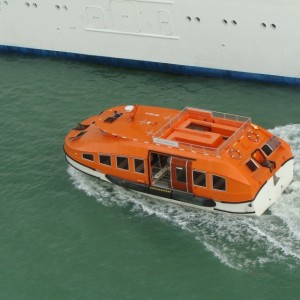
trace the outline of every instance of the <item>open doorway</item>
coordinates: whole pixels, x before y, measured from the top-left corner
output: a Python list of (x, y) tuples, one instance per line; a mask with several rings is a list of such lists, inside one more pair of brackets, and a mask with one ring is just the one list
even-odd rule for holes
[(150, 153), (151, 173), (151, 177), (152, 185), (155, 186), (165, 188), (171, 188), (170, 173), (170, 165), (171, 157), (167, 155), (162, 154), (153, 152)]
[(192, 192), (192, 177), (191, 160), (174, 156), (154, 152), (150, 152), (150, 160), (151, 178), (152, 186), (171, 189), (179, 190), (187, 192)]

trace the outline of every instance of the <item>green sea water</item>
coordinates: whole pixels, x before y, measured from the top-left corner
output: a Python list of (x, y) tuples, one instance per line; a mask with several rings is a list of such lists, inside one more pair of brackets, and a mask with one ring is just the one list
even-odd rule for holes
[[(300, 299), (300, 87), (271, 85), (251, 82), (183, 76), (109, 67), (93, 64), (64, 60), (0, 54), (0, 122), (1, 126), (0, 203), (0, 299), (189, 299)], [(259, 218), (207, 213), (155, 201), (82, 174), (67, 165), (62, 148), (65, 136), (76, 123), (111, 106), (136, 103), (178, 108), (190, 106), (243, 115), (251, 116), (254, 123), (258, 123), (284, 138), (291, 144), (295, 157), (295, 175), (293, 183), (272, 208), (269, 214)]]

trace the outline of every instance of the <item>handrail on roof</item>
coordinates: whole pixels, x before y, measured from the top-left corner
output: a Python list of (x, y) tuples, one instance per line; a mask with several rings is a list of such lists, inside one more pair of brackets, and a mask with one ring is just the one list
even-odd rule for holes
[[(153, 135), (152, 139), (154, 143), (162, 144), (170, 147), (176, 147), (193, 152), (201, 153), (207, 155), (213, 155), (219, 157), (224, 150), (235, 140), (239, 138), (245, 130), (251, 123), (251, 118), (237, 115), (224, 113), (220, 112), (212, 111), (189, 107), (186, 107), (176, 115), (168, 122), (163, 126)], [(242, 123), (240, 127), (225, 141), (217, 148), (212, 148), (203, 146), (199, 146), (191, 143), (186, 143), (174, 141), (164, 138), (164, 133), (169, 129), (176, 128), (176, 124), (183, 120), (192, 113), (196, 113), (196, 114), (208, 117), (234, 121)]]

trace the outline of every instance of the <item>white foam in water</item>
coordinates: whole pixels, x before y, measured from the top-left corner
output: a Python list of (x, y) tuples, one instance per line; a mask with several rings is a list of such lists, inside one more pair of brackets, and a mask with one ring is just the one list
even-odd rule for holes
[(300, 123), (276, 128), (272, 130), (274, 134), (281, 137), (291, 144), (295, 158), (295, 171), (294, 180), (279, 200), (272, 206), (270, 214), (259, 217), (249, 217), (226, 214), (215, 214), (200, 210), (186, 208), (181, 206), (152, 199), (114, 185), (94, 179), (70, 167), (68, 169), (72, 181), (75, 187), (83, 191), (88, 195), (93, 197), (106, 206), (113, 205), (126, 206), (137, 216), (144, 217), (148, 215), (154, 215), (171, 223), (193, 234), (196, 240), (200, 243), (222, 263), (232, 268), (239, 269), (250, 269), (256, 267), (262, 267), (272, 264), (284, 264), (293, 267), (300, 264)]

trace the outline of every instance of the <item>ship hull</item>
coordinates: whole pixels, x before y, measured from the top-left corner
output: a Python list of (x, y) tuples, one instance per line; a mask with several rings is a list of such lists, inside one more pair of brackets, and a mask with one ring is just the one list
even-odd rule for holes
[(107, 64), (187, 74), (196, 74), (289, 83), (300, 83), (300, 61), (298, 55), (300, 51), (300, 44), (294, 35), (288, 34), (299, 27), (300, 5), (295, 0), (279, 1), (250, 2), (245, 0), (235, 1), (183, 1), (153, 1), (114, 1), (103, 0), (99, 1), (88, 1), (84, 3), (70, 2), (65, 5), (48, 2), (25, 3), (3, 1), (0, 13), (0, 49), (4, 51), (15, 51), (41, 55), (60, 56), (97, 61)]
[[(94, 170), (79, 163), (74, 160), (67, 155), (66, 154), (66, 159), (69, 164), (76, 169), (86, 174), (100, 179), (104, 181), (113, 183), (123, 187), (153, 198), (167, 202), (194, 208), (201, 209), (212, 212), (221, 213), (230, 213), (240, 215), (255, 215), (260, 216), (271, 206), (276, 202), (282, 193), (292, 181), (294, 160), (292, 158), (287, 162), (275, 173), (273, 177), (266, 182), (258, 193), (254, 200), (241, 203), (228, 203), (209, 200), (211, 199), (198, 199), (192, 203), (193, 201), (189, 194), (183, 193), (178, 193), (178, 191), (173, 191), (153, 188), (155, 192), (151, 191), (151, 187), (145, 186), (141, 188), (140, 184), (135, 185), (121, 179), (114, 178), (111, 176), (101, 173), (100, 171)], [(174, 192), (175, 197), (171, 194)]]
[[(206, 206), (197, 204), (190, 203), (186, 201), (180, 200), (172, 199), (168, 196), (159, 196), (158, 193), (156, 195), (152, 193), (142, 192), (135, 189), (130, 189), (133, 191), (142, 194), (151, 198), (170, 203), (172, 203), (189, 207), (194, 208), (201, 209), (212, 212), (223, 212), (220, 210), (215, 210), (213, 206)], [(104, 174), (99, 171), (94, 170), (79, 163), (75, 161), (67, 155), (66, 154), (66, 159), (70, 166), (84, 173), (93, 177), (99, 178), (101, 180), (112, 183), (105, 174)], [(164, 193), (162, 188), (160, 194), (169, 194), (167, 191)], [(254, 214), (254, 212), (250, 212), (252, 213), (245, 213), (248, 215)], [(120, 186), (124, 187), (124, 185), (118, 184)], [(229, 212), (228, 207), (226, 212)], [(237, 213), (238, 215), (238, 212), (234, 212)]]

